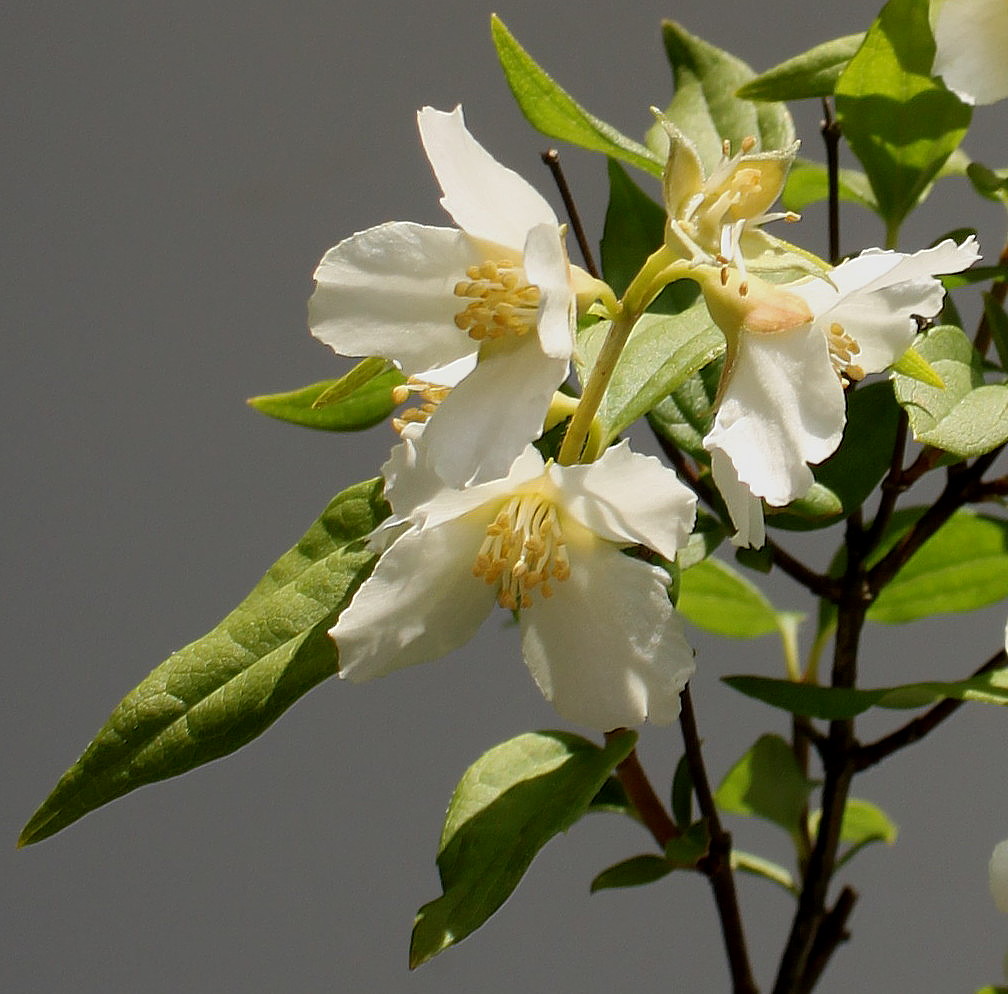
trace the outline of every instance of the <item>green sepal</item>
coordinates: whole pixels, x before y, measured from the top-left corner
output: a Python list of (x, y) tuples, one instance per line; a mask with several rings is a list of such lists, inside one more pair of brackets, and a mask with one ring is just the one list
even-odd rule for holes
[(739, 98), (761, 101), (779, 101), (832, 96), (838, 78), (865, 38), (864, 32), (837, 38), (817, 45), (805, 52), (800, 54), (757, 76), (739, 89), (736, 93)]
[(902, 376), (927, 385), (939, 390), (945, 390), (945, 383), (928, 361), (912, 345), (890, 366), (893, 372)]
[(25, 845), (50, 836), (89, 812), (142, 785), (174, 776), (236, 750), (266, 730), (292, 703), (318, 683), (337, 672), (337, 651), (327, 632), (377, 559), (362, 540), (388, 513), (379, 479), (351, 487), (335, 498), (299, 543), (275, 563), (244, 601), (208, 634), (171, 655), (119, 704), (80, 758), (65, 774), (23, 830), (18, 844)]
[[(758, 104), (737, 97), (734, 92), (755, 76), (750, 67), (734, 56), (689, 33), (680, 25), (672, 21), (664, 21), (662, 27), (664, 46), (672, 70), (675, 92), (664, 113), (695, 145), (708, 176), (721, 159), (723, 139), (728, 139), (735, 149), (745, 137), (752, 136), (758, 140), (758, 148), (765, 151), (788, 148), (793, 142), (795, 135), (793, 121), (785, 105), (779, 102)], [(668, 150), (668, 136), (661, 124), (656, 124), (648, 131), (647, 142), (664, 163)]]
[(743, 694), (791, 713), (826, 720), (841, 720), (855, 717), (873, 707), (880, 707), (892, 710), (911, 710), (932, 705), (943, 700), (950, 699), (1002, 705), (1008, 704), (1008, 667), (956, 682), (926, 682), (874, 689), (848, 689), (797, 683), (786, 680), (746, 675), (722, 677), (727, 685)]
[(928, 22), (928, 0), (889, 0), (835, 84), (837, 118), (848, 143), (869, 177), (880, 214), (886, 223), (889, 244), (893, 245), (901, 223), (921, 199), (947, 159), (959, 145), (970, 123), (971, 109), (930, 74), (936, 48)]
[(757, 817), (773, 822), (792, 834), (798, 831), (806, 809), (808, 798), (815, 784), (800, 769), (790, 745), (780, 736), (768, 734), (760, 737), (752, 747), (736, 762), (723, 779), (714, 796), (718, 808), (724, 812)]
[(916, 347), (921, 356), (929, 363), (946, 386), (940, 389), (896, 373), (892, 378), (897, 399), (906, 410), (915, 439), (963, 458), (977, 456), (990, 451), (1008, 440), (1008, 384), (984, 384), (984, 362), (960, 328), (941, 326), (929, 331)]
[(369, 357), (340, 379), (321, 381), (293, 391), (248, 398), (247, 403), (260, 412), (277, 419), (300, 426), (332, 431), (354, 431), (368, 428), (386, 419), (397, 405), (393, 398), (394, 388), (407, 382), (401, 372), (379, 357)]
[(437, 857), (443, 895), (422, 907), (416, 917), (408, 961), (412, 970), (478, 929), (504, 902), (517, 885), (537, 852), (554, 836), (566, 830), (583, 815), (616, 766), (632, 751), (637, 735), (629, 731), (611, 738), (604, 748), (572, 733), (552, 731), (523, 734), (491, 749), (466, 771), (454, 792), (448, 808)]
[(618, 159), (657, 176), (661, 176), (664, 160), (646, 147), (627, 137), (583, 108), (552, 79), (530, 56), (496, 15), (491, 16), (491, 32), (501, 66), (519, 108), (533, 126), (548, 136), (568, 141), (580, 147)]

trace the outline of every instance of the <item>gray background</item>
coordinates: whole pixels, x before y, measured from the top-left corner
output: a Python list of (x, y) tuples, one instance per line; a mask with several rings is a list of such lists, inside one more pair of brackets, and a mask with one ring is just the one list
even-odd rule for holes
[[(358, 688), (329, 680), (239, 754), (120, 800), (38, 846), (14, 853), (17, 831), (121, 697), (168, 653), (209, 629), (301, 533), (336, 490), (375, 473), (394, 437), (386, 425), (360, 435), (334, 436), (286, 427), (244, 407), (245, 396), (303, 385), (345, 368), (303, 326), (312, 268), (327, 247), (354, 231), (390, 218), (444, 223), (412, 117), (423, 102), (447, 109), (462, 100), (476, 137), (552, 196), (538, 153), (546, 145), (513, 107), (489, 41), (488, 10), (474, 3), (124, 3), (7, 3), (0, 13), (3, 329), (5, 642), (4, 687), (0, 988), (14, 992), (316, 991), (724, 991), (727, 978), (705, 881), (685, 874), (640, 890), (587, 895), (597, 870), (650, 846), (642, 829), (607, 815), (588, 819), (543, 852), (512, 899), (481, 932), (412, 975), (404, 965), (413, 912), (438, 892), (433, 857), (444, 806), (459, 775), (487, 747), (528, 729), (558, 724), (532, 684), (499, 618), (451, 659)], [(903, 828), (900, 844), (862, 855), (849, 877), (864, 892), (852, 920), (856, 941), (839, 953), (821, 989), (967, 991), (998, 978), (1008, 930), (986, 895), (986, 858), (1008, 829), (1004, 772), (1005, 714), (978, 706), (961, 715), (925, 746), (864, 777), (856, 792), (884, 803)], [(636, 135), (671, 90), (657, 27), (666, 15), (764, 69), (810, 44), (866, 27), (875, 3), (592, 3), (543, 5), (512, 0), (498, 10), (518, 37), (591, 110)], [(866, 685), (967, 672), (1000, 644), (1005, 605), (966, 617), (871, 633), (864, 664)], [(715, 778), (762, 730), (785, 725), (719, 685), (730, 671), (778, 672), (773, 641), (725, 644), (698, 634), (697, 708)], [(789, 902), (768, 884), (740, 882), (756, 965), (766, 985), (789, 919)], [(907, 230), (909, 249), (962, 222), (983, 226), (989, 250), (1003, 237), (1002, 221), (955, 181), (927, 217)], [(604, 162), (570, 149), (563, 160), (596, 237), (604, 201)], [(665, 782), (681, 748), (676, 729), (645, 733), (640, 752), (659, 783)], [(979, 116), (973, 146), (1002, 162), (1003, 107)], [(732, 821), (741, 846), (785, 859), (785, 843), (770, 830)], [(805, 107), (797, 120), (808, 150), (818, 157), (817, 108)], [(844, 237), (848, 252), (882, 237), (863, 216)], [(801, 237), (822, 252), (821, 213), (811, 212)], [(777, 583), (782, 605), (807, 608), (798, 591)], [(822, 559), (822, 544), (793, 543)]]

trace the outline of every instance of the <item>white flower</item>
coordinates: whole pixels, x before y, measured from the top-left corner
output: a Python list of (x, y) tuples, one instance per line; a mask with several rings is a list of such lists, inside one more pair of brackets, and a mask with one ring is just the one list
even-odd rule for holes
[(936, 44), (936, 53), (932, 69), (933, 75), (942, 77), (947, 87), (968, 104), (990, 104), (1008, 96), (1008, 60), (1005, 55), (1008, 50), (1008, 2), (1004, 0), (931, 0), (930, 17)]
[(941, 309), (944, 291), (935, 274), (961, 271), (980, 258), (973, 237), (958, 246), (951, 240), (912, 255), (872, 249), (837, 266), (826, 279), (811, 278), (785, 285), (772, 285), (753, 278), (743, 283), (734, 273), (724, 284), (718, 274), (708, 275), (703, 288), (712, 316), (726, 334), (728, 351), (714, 424), (703, 443), (711, 455), (714, 481), (725, 500), (738, 533), (732, 539), (738, 545), (760, 547), (766, 539), (760, 499), (772, 506), (783, 506), (806, 494), (814, 479), (809, 466), (828, 458), (840, 444), (846, 419), (844, 384), (889, 367), (908, 349), (917, 331), (914, 316), (931, 317)]
[(998, 843), (994, 849), (989, 864), (989, 883), (991, 894), (998, 909), (1002, 912), (1008, 914), (1008, 839)]
[(452, 387), (422, 436), (436, 473), (457, 486), (500, 477), (526, 444), (539, 435), (554, 390), (566, 376), (573, 343), (577, 288), (586, 289), (595, 281), (567, 261), (560, 224), (550, 206), (526, 181), (493, 159), (465, 128), (461, 107), (448, 114), (426, 107), (417, 114), (422, 142), (444, 194), (441, 202), (459, 228), (430, 227), (408, 222), (389, 222), (356, 234), (329, 250), (314, 274), (318, 286), (309, 301), (309, 324), (314, 335), (343, 355), (380, 355), (391, 359), (422, 389), (426, 383)]
[(341, 676), (360, 682), (442, 656), (471, 638), (496, 604), (519, 612), (524, 659), (541, 690), (565, 718), (600, 731), (639, 724), (646, 719), (664, 725), (678, 716), (680, 693), (693, 671), (693, 654), (683, 636), (683, 623), (668, 598), (666, 571), (623, 552), (624, 548), (641, 544), (672, 560), (691, 530), (695, 512), (695, 496), (655, 459), (632, 453), (623, 442), (589, 465), (547, 465), (531, 445), (518, 457), (505, 478), (459, 490), (447, 487), (408, 514), (408, 527), (395, 538), (330, 633), (339, 648)]

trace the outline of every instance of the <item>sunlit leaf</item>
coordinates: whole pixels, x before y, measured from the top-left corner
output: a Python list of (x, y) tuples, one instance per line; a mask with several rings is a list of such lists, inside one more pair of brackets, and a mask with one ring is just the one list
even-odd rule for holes
[(859, 33), (838, 38), (815, 46), (802, 54), (793, 57), (754, 78), (737, 91), (737, 96), (752, 100), (777, 101), (830, 96), (841, 73), (864, 40), (864, 33)]
[(732, 568), (719, 560), (711, 558), (703, 561), (685, 571), (682, 576), (677, 609), (693, 624), (713, 633), (735, 637), (753, 637), (777, 631), (777, 618), (774, 608), (757, 587)]

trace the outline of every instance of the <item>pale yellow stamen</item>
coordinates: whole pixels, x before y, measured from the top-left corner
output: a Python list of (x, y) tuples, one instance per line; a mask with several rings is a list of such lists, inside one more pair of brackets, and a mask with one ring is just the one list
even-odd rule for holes
[(392, 419), (392, 425), (400, 435), (409, 424), (418, 423), (425, 424), (450, 392), (451, 388), (447, 386), (429, 383), (411, 375), (405, 384), (393, 387), (392, 398), (395, 404), (405, 403), (414, 393), (424, 402), (419, 405), (402, 411), (397, 417)]
[(832, 323), (827, 334), (827, 340), (831, 362), (840, 382), (846, 387), (851, 381), (858, 382), (866, 375), (864, 369), (851, 361), (861, 352), (859, 344), (845, 332), (842, 326), (837, 323)]
[(540, 294), (539, 287), (524, 282), (524, 273), (513, 263), (506, 260), (494, 261), (488, 260), (477, 266), (472, 266), (465, 272), (469, 280), (459, 281), (454, 288), (454, 295), (472, 301), (455, 316), (455, 324), (476, 341), (492, 340), (507, 336), (521, 336), (536, 328)]
[(549, 598), (554, 592), (549, 583), (550, 577), (561, 582), (570, 576), (570, 564), (562, 532), (554, 505), (537, 494), (514, 495), (486, 528), (486, 536), (478, 552), (472, 568), (473, 575), (492, 585), (499, 584), (498, 602), (502, 607), (512, 610), (529, 607), (533, 604), (532, 593), (537, 587), (542, 597)]

